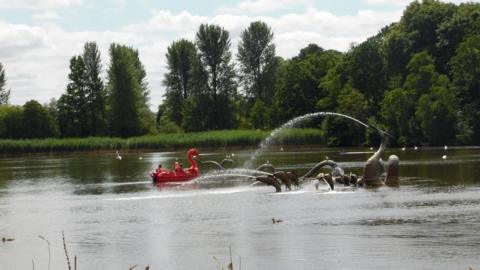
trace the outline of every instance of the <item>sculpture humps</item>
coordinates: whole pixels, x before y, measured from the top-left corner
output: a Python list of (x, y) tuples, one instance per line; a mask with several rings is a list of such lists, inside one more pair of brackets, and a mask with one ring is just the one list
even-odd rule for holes
[[(331, 190), (335, 190), (335, 185), (352, 186), (356, 187), (373, 188), (382, 186), (399, 187), (399, 158), (395, 155), (390, 155), (386, 163), (381, 159), (385, 152), (388, 142), (389, 134), (373, 126), (379, 134), (381, 138), (381, 142), (379, 147), (365, 163), (363, 167), (362, 177), (359, 177), (352, 172), (346, 173), (335, 161), (328, 159), (324, 160), (318, 163), (303, 175), (299, 177), (294, 171), (277, 171), (275, 167), (268, 162), (259, 166), (256, 170), (253, 170), (253, 175), (241, 175), (276, 188), (276, 192), (281, 192), (284, 185), (284, 191), (289, 191), (295, 188), (299, 188), (304, 182), (316, 180), (315, 188), (318, 189), (320, 183), (325, 182), (329, 186)], [(229, 164), (235, 165), (233, 159), (228, 157), (220, 162), (212, 161), (204, 161), (205, 164), (213, 164), (220, 170), (226, 170), (224, 165)], [(332, 170), (328, 173), (319, 171), (325, 167), (328, 167)]]
[[(386, 163), (381, 159), (384, 154), (388, 143), (388, 134), (378, 129), (381, 137), (381, 143), (378, 149), (365, 163), (363, 167), (363, 172), (361, 178), (351, 172), (347, 173), (334, 161), (329, 159), (319, 162), (302, 176), (298, 177), (292, 172), (275, 171), (273, 165), (267, 163), (260, 166), (257, 170), (262, 170), (266, 168), (273, 169), (272, 173), (268, 175), (256, 176), (256, 180), (275, 187), (276, 192), (280, 192), (283, 184), (286, 190), (292, 190), (292, 184), (298, 188), (304, 182), (315, 179), (317, 180), (315, 186), (317, 190), (320, 183), (325, 182), (329, 186), (331, 190), (335, 190), (335, 185), (351, 186), (369, 188), (374, 188), (382, 186), (399, 187), (399, 158), (395, 155), (390, 155)], [(331, 173), (318, 172), (325, 167), (330, 167)]]

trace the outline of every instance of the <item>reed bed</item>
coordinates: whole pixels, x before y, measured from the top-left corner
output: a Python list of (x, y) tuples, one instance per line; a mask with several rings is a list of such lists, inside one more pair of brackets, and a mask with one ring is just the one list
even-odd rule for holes
[[(226, 130), (222, 131), (214, 131), (190, 133), (174, 133), (125, 138), (99, 137), (75, 138), (58, 138), (17, 140), (5, 139), (0, 140), (0, 154), (41, 153), (91, 151), (126, 150), (134, 150), (183, 149), (191, 147), (210, 147), (208, 148), (229, 147), (256, 146), (271, 133), (269, 131), (251, 130)], [(282, 145), (301, 144), (324, 144), (325, 140), (322, 130), (316, 129), (289, 129), (278, 134), (273, 143)]]

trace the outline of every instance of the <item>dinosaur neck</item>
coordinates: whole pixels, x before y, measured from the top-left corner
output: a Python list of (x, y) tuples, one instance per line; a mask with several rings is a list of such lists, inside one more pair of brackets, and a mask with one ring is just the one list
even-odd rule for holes
[(386, 146), (388, 142), (388, 138), (385, 134), (381, 134), (382, 137), (381, 142), (381, 143), (378, 149), (371, 158), (373, 158), (375, 160), (379, 160), (384, 153), (386, 149)]

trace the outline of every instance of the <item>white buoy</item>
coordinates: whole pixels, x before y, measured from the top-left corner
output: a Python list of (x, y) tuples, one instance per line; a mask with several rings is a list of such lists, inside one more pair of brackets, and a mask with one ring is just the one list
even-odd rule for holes
[(400, 149), (403, 151), (405, 151), (407, 149), (404, 147)]
[(281, 146), (280, 151), (284, 151), (283, 146), (282, 148)]
[(375, 148), (371, 147), (368, 149), (372, 150)]
[(442, 158), (444, 160), (446, 160), (447, 159), (447, 155), (443, 155)]
[(414, 150), (418, 150), (418, 147), (416, 146), (414, 146)]
[(142, 160), (144, 158), (141, 156), (137, 159)]
[(444, 147), (444, 150), (448, 150), (448, 146), (446, 144)]
[(116, 154), (116, 159), (118, 160), (122, 160), (122, 158), (119, 153), (117, 149)]

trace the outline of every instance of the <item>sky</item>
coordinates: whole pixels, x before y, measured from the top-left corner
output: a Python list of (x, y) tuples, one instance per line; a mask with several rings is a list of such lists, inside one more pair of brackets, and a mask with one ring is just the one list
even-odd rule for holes
[[(108, 51), (109, 45), (114, 42), (131, 46), (139, 50), (140, 58), (146, 69), (150, 92), (150, 106), (154, 112), (163, 99), (164, 89), (162, 82), (166, 68), (165, 55), (168, 47), (173, 41), (183, 38), (194, 40), (196, 32), (200, 24), (204, 23), (220, 25), (230, 32), (232, 43), (231, 51), (235, 57), (240, 33), (253, 21), (262, 20), (272, 27), (278, 55), (287, 58), (297, 55), (300, 49), (311, 43), (315, 43), (324, 48), (345, 51), (354, 43), (359, 43), (378, 32), (382, 27), (399, 20), (405, 7), (409, 4), (409, 0), (229, 0), (176, 1), (131, 0), (0, 0), (0, 60), (6, 72), (6, 87), (11, 90), (10, 103), (20, 105), (32, 99), (46, 104), (52, 98), (58, 99), (65, 90), (68, 83), (69, 61), (72, 56), (81, 54), (85, 42), (96, 41), (100, 49), (105, 78), (109, 62)], [(447, 2), (459, 3), (467, 1), (452, 0)]]

